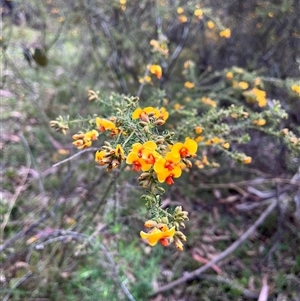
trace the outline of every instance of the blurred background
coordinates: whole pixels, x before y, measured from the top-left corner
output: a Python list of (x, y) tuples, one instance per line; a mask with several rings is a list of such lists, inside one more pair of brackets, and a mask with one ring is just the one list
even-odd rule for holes
[[(1, 134), (1, 261), (1, 300), (178, 300), (186, 301), (201, 300), (257, 300), (264, 284), (270, 295), (261, 300), (300, 300), (300, 206), (299, 153), (293, 153), (279, 140), (257, 131), (248, 131), (252, 141), (235, 148), (253, 157), (253, 165), (242, 166), (212, 149), (208, 153), (221, 163), (219, 168), (193, 169), (168, 190), (163, 201), (164, 207), (182, 205), (191, 215), (185, 234), (189, 237), (183, 253), (177, 253), (174, 248), (149, 247), (140, 240), (138, 235), (143, 226), (146, 211), (139, 199), (142, 193), (133, 173), (121, 170), (109, 174), (94, 164), (93, 153), (87, 152), (65, 163), (58, 163), (78, 152), (72, 144), (71, 136), (77, 129), (63, 135), (50, 129), (49, 122), (61, 115), (76, 119), (79, 115), (106, 114), (105, 110), (88, 101), (87, 93), (88, 89), (99, 90), (101, 95), (120, 94), (139, 96), (141, 105), (150, 105), (154, 99), (176, 111), (175, 103), (187, 107), (189, 99), (218, 88), (226, 82), (225, 75), (233, 70), (251, 78), (260, 77), (269, 102), (273, 99), (279, 100), (289, 117), (280, 122), (281, 129), (286, 128), (300, 135), (300, 8), (297, 0), (273, 1), (246, 0), (242, 1), (111, 0), (82, 0), (76, 1), (44, 0), (1, 0)], [(240, 248), (200, 278), (151, 297), (158, 288), (199, 267), (220, 254), (254, 223), (268, 203), (268, 198), (280, 195), (280, 204)], [(144, 83), (147, 65), (155, 63), (162, 65), (163, 77)], [(167, 55), (153, 52), (150, 40), (159, 40), (167, 45)], [(196, 83), (197, 90), (184, 89), (184, 84), (188, 79)], [(227, 28), (231, 30), (229, 36), (223, 38), (219, 33)], [(192, 69), (186, 72), (185, 62), (192, 62)], [(224, 98), (222, 103), (225, 107), (229, 101)], [(176, 115), (171, 121), (176, 125)]]

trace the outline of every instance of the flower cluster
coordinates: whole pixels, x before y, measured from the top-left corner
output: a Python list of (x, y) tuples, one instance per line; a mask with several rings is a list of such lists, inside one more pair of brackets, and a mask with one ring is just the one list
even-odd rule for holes
[(125, 154), (123, 149), (121, 145), (119, 144), (118, 143), (115, 149), (109, 144), (111, 143), (106, 142), (106, 145), (102, 146), (102, 149), (97, 151), (95, 155), (95, 161), (100, 165), (107, 165), (107, 171), (109, 171), (112, 169), (116, 169), (121, 163), (121, 162), (125, 160)]
[(250, 90), (243, 92), (244, 97), (245, 97), (247, 102), (253, 103), (253, 102), (258, 104), (259, 107), (263, 107), (267, 105), (267, 103), (266, 92), (255, 87)]
[(156, 125), (163, 125), (168, 118), (169, 114), (164, 107), (163, 107), (159, 109), (152, 107), (147, 107), (143, 109), (139, 107), (133, 112), (132, 117), (133, 120), (139, 119), (143, 122), (146, 122), (143, 124), (142, 122), (142, 125), (146, 125), (152, 121), (154, 121), (153, 124)]
[(141, 238), (146, 239), (150, 246), (155, 246), (159, 241), (162, 246), (167, 246), (174, 242), (175, 245), (178, 250), (181, 251), (183, 250), (183, 244), (186, 240), (186, 236), (179, 230), (181, 226), (181, 228), (185, 228), (184, 221), (188, 220), (188, 211), (183, 211), (181, 206), (177, 206), (174, 211), (172, 217), (173, 222), (169, 222), (169, 220), (167, 217), (149, 220), (145, 222), (144, 227), (152, 229), (147, 233), (141, 230), (140, 234)]
[(81, 132), (72, 136), (73, 140), (76, 140), (72, 143), (79, 149), (84, 149), (91, 146), (93, 141), (97, 140), (99, 134), (96, 130), (92, 130), (85, 133)]
[[(95, 162), (101, 166), (106, 166), (106, 170), (109, 171), (116, 169), (124, 162), (131, 166), (134, 171), (141, 172), (138, 178), (139, 185), (146, 190), (146, 207), (151, 210), (153, 217), (151, 221), (146, 222), (145, 226), (152, 229), (147, 233), (141, 231), (140, 235), (144, 240), (145, 238), (152, 247), (159, 242), (165, 247), (174, 242), (178, 250), (183, 250), (183, 243), (186, 239), (180, 228), (185, 228), (184, 221), (188, 220), (186, 211), (182, 211), (181, 207), (177, 207), (172, 214), (160, 208), (160, 202), (158, 198), (165, 190), (159, 186), (163, 183), (170, 185), (174, 184), (174, 179), (180, 177), (183, 170), (192, 166), (191, 158), (196, 157), (198, 143), (193, 139), (186, 137), (184, 142), (173, 142), (172, 139), (175, 134), (164, 132), (160, 135), (157, 127), (163, 125), (169, 117), (168, 111), (163, 107), (158, 108), (150, 106), (142, 108), (137, 105), (138, 98), (130, 97), (132, 98), (123, 97), (123, 109), (114, 110), (116, 115), (109, 118), (104, 118), (94, 115), (93, 118), (87, 119), (88, 125), (88, 130), (79, 132), (73, 135), (73, 145), (81, 150), (90, 147), (103, 133), (110, 133), (106, 136), (112, 140), (111, 142), (105, 141), (101, 147), (95, 152)], [(158, 65), (152, 65), (149, 70), (159, 78), (161, 70)], [(96, 92), (89, 90), (88, 95), (90, 100), (94, 100), (101, 101)], [(128, 118), (124, 118), (124, 111), (126, 111)]]
[(248, 103), (256, 104), (260, 107), (265, 107), (267, 104), (267, 99), (266, 92), (262, 88), (263, 86), (260, 78), (256, 77), (254, 78), (241, 68), (234, 67), (232, 71), (228, 71), (225, 75), (226, 79), (231, 83), (233, 88), (242, 95)]
[(152, 141), (148, 141), (143, 144), (139, 143), (134, 143), (125, 163), (132, 165), (132, 169), (138, 171), (144, 171), (139, 178), (140, 185), (144, 188), (150, 188), (150, 192), (154, 192), (154, 188), (157, 181), (161, 183), (166, 183), (170, 185), (174, 184), (174, 178), (180, 177), (184, 168), (193, 166), (189, 158), (195, 157), (198, 146), (197, 142), (187, 137), (184, 143), (177, 142), (171, 146), (165, 144), (165, 137), (159, 136), (156, 142)]

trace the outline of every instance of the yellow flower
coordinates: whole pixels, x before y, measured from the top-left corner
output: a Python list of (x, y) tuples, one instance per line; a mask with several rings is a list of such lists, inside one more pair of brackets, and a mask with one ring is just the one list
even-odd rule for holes
[(102, 119), (98, 117), (96, 117), (96, 124), (98, 128), (99, 131), (102, 132), (106, 130), (110, 130), (112, 133), (112, 135), (114, 135), (118, 133), (118, 131), (115, 124), (111, 121), (106, 119)]
[(210, 139), (205, 142), (206, 145), (210, 145), (217, 144), (221, 142), (221, 139), (217, 137), (214, 137)]
[(216, 107), (216, 102), (209, 98), (205, 96), (204, 96), (201, 98), (203, 103), (213, 107)]
[[(136, 143), (132, 145), (132, 151), (138, 154), (139, 157), (142, 158), (147, 161), (148, 158), (149, 160), (149, 154), (154, 154), (156, 149), (157, 149), (157, 144), (153, 141), (148, 141), (143, 144), (143, 145), (140, 143)], [(150, 163), (149, 161), (146, 163), (154, 164), (153, 160), (151, 158)]]
[(297, 92), (295, 93), (299, 94), (300, 97), (300, 85), (297, 85), (295, 84), (291, 86), (292, 91)]
[(254, 124), (258, 126), (264, 126), (266, 124), (266, 120), (264, 119), (256, 119), (258, 120), (254, 120), (253, 123)]
[(147, 141), (142, 145), (141, 143), (137, 143), (133, 144), (132, 149), (132, 151), (128, 154), (126, 162), (128, 164), (133, 165), (132, 169), (137, 171), (139, 172), (140, 170), (144, 171), (148, 171), (153, 165), (156, 161), (156, 159), (160, 157), (160, 155), (155, 151), (157, 147), (156, 143), (153, 141)]
[(136, 170), (138, 173), (140, 170), (144, 171), (148, 171), (152, 166), (152, 164), (148, 164), (141, 158), (135, 153), (134, 152), (130, 152), (127, 157), (126, 163), (131, 165), (131, 164), (133, 165), (132, 170)]
[(207, 26), (209, 29), (213, 29), (215, 26), (214, 22), (210, 20), (210, 21), (207, 22)]
[(202, 18), (203, 14), (203, 13), (202, 9), (198, 9), (200, 8), (197, 9), (194, 11), (194, 15), (198, 17), (200, 20)]
[(87, 141), (83, 139), (79, 139), (75, 141), (72, 144), (76, 146), (79, 150), (84, 149), (91, 146), (92, 144), (92, 142), (91, 141)]
[(203, 136), (199, 136), (195, 138), (195, 141), (198, 143), (204, 140), (204, 137)]
[(173, 105), (173, 108), (177, 111), (182, 109), (183, 107), (181, 104), (177, 103)]
[(266, 106), (267, 103), (266, 92), (255, 87), (249, 91), (247, 91), (243, 92), (243, 94), (246, 99), (246, 101), (251, 102), (257, 102), (259, 107), (263, 107)]
[(86, 132), (84, 136), (85, 139), (88, 140), (93, 140), (91, 141), (97, 140), (99, 134), (96, 130), (93, 130)]
[(120, 144), (117, 144), (115, 151), (115, 156), (120, 159), (120, 161), (124, 160), (125, 158), (124, 150)]
[(84, 149), (91, 146), (92, 145), (92, 141), (97, 140), (99, 134), (96, 130), (92, 130), (85, 133), (82, 133), (76, 134), (72, 136), (73, 140), (75, 140), (72, 144), (76, 146), (79, 150)]
[(180, 159), (180, 157), (176, 157), (170, 152), (168, 152), (165, 157), (161, 157), (155, 162), (154, 167), (154, 171), (156, 172), (158, 180), (161, 183), (165, 182), (169, 185), (171, 185), (174, 183), (173, 178), (177, 178), (181, 176), (182, 171), (179, 165)]
[(106, 151), (102, 150), (101, 151), (97, 151), (95, 154), (95, 161), (99, 163), (97, 164), (104, 165), (111, 160), (106, 160), (106, 157), (107, 159), (109, 155)]
[(143, 78), (139, 78), (139, 82), (142, 84), (143, 83), (151, 83), (152, 80), (150, 76), (146, 75), (148, 76), (146, 76)]
[(188, 82), (185, 82), (184, 86), (186, 87), (184, 88), (190, 89), (194, 88), (195, 84), (191, 82), (187, 81)]
[(160, 42), (156, 40), (152, 39), (150, 42), (150, 44), (153, 48), (153, 51), (159, 52), (163, 54), (164, 55), (168, 55), (169, 49), (168, 51), (168, 47), (167, 40), (162, 41)]
[(226, 38), (230, 38), (231, 34), (231, 30), (229, 28), (225, 28), (227, 29), (220, 31), (219, 36), (222, 37)]
[(175, 157), (186, 158), (195, 157), (198, 147), (198, 145), (196, 141), (187, 137), (185, 140), (185, 143), (175, 143), (172, 148), (171, 151), (172, 155)]
[(238, 86), (243, 90), (244, 90), (248, 89), (249, 85), (247, 82), (242, 81), (238, 83)]
[(151, 107), (147, 107), (143, 109), (139, 107), (134, 111), (132, 115), (132, 119), (136, 119), (140, 118), (142, 121), (149, 122), (149, 117), (154, 116), (157, 118), (160, 116), (160, 112), (158, 109)]
[(175, 233), (175, 227), (173, 227), (170, 229), (166, 226), (167, 227), (162, 227), (162, 230), (158, 229), (159, 228), (154, 228), (147, 233), (146, 233), (142, 231), (140, 233), (141, 238), (146, 239), (147, 239), (149, 245), (154, 246), (160, 241), (163, 245), (166, 245), (166, 243), (165, 239), (169, 239), (173, 237)]
[(168, 119), (169, 115), (168, 111), (163, 107), (161, 107), (159, 111), (160, 115), (159, 115), (158, 119), (160, 119), (164, 122), (163, 123)]
[(150, 65), (149, 69), (152, 74), (154, 74), (159, 80), (162, 76), (162, 69), (160, 65)]
[(179, 7), (178, 6), (177, 11), (178, 14), (182, 14), (184, 11), (185, 10), (181, 7)]
[(201, 134), (203, 130), (203, 128), (199, 126), (198, 125), (195, 129), (195, 133), (197, 134)]
[(230, 146), (231, 145), (227, 142), (223, 143), (222, 146), (223, 148), (228, 149)]

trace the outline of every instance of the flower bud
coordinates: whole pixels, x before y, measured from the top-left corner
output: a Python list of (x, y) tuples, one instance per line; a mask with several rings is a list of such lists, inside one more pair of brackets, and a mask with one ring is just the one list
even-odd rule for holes
[(168, 230), (168, 226), (164, 223), (163, 224), (162, 222), (158, 224), (157, 227), (157, 228), (163, 232), (166, 232)]
[(161, 220), (162, 223), (168, 224), (169, 221), (167, 217), (163, 217)]
[(183, 244), (178, 237), (174, 237), (174, 242), (176, 247), (179, 251), (183, 251)]
[(179, 237), (181, 239), (179, 240), (186, 241), (186, 236), (180, 231), (176, 231), (175, 233), (175, 237)]
[(187, 167), (190, 168), (192, 167), (192, 162), (189, 160), (185, 158), (182, 158), (182, 160), (184, 163), (184, 165), (185, 163)]
[(139, 176), (138, 181), (142, 181), (150, 177), (150, 173), (149, 172), (145, 172), (143, 173)]
[(148, 228), (152, 228), (156, 226), (157, 226), (157, 222), (152, 220), (147, 220), (144, 224), (145, 227)]

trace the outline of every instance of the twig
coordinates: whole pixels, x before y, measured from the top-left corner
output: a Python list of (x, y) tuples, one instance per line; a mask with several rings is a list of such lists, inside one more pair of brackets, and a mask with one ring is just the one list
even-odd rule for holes
[[(140, 97), (145, 84), (145, 81), (143, 80), (139, 87), (137, 94), (137, 97)], [(143, 79), (145, 79), (146, 75), (147, 77), (149, 73), (149, 69), (147, 67), (146, 70), (144, 74)], [(152, 57), (149, 63), (149, 65), (152, 65), (153, 61), (153, 59)]]
[(171, 57), (170, 62), (167, 69), (165, 70), (166, 74), (168, 74), (173, 66), (175, 62), (182, 50), (184, 46), (188, 36), (189, 31), (189, 27), (188, 26), (184, 26), (183, 31), (180, 42), (177, 46)]
[(258, 293), (252, 291), (244, 288), (240, 285), (232, 280), (228, 279), (230, 278), (223, 277), (219, 275), (201, 275), (196, 278), (203, 280), (207, 280), (220, 283), (224, 283), (230, 285), (232, 288), (237, 290), (241, 292), (245, 297), (253, 299), (257, 299), (259, 295), (258, 294)]
[(28, 271), (25, 275), (18, 280), (11, 289), (6, 295), (3, 299), (2, 301), (6, 301), (9, 300), (10, 297), (14, 289), (18, 287), (18, 286), (29, 278), (33, 273), (34, 272)]
[(253, 185), (265, 183), (281, 183), (293, 185), (298, 186), (300, 189), (300, 180), (296, 181), (292, 179), (278, 178), (272, 178), (268, 179), (260, 178), (256, 178), (258, 179), (236, 182), (220, 184), (202, 183), (200, 183), (201, 187), (201, 189), (205, 189), (222, 188), (226, 189), (229, 188), (234, 187), (239, 185), (240, 186)]
[[(26, 173), (23, 178), (21, 184), (17, 187), (15, 192), (10, 202), (10, 203), (9, 207), (7, 211), (4, 215), (3, 222), (2, 221), (0, 228), (2, 234), (2, 230), (3, 232), (9, 220), (13, 207), (14, 207), (19, 195), (24, 187), (25, 184), (28, 177), (30, 167), (31, 163), (30, 156), (30, 154), (27, 150), (26, 154), (26, 158), (27, 164), (26, 169)], [(21, 139), (22, 137), (24, 135), (21, 135)]]
[(29, 144), (27, 140), (23, 134), (20, 134), (20, 138), (23, 143), (25, 148), (27, 152), (30, 156), (31, 162), (36, 171), (38, 175), (38, 180), (37, 178), (40, 193), (43, 194), (45, 194), (45, 191), (44, 186), (42, 180), (41, 174), (39, 170), (34, 157), (31, 151)]
[(246, 240), (250, 237), (259, 225), (263, 223), (266, 218), (274, 209), (277, 205), (277, 201), (273, 201), (250, 228), (246, 232), (241, 235), (241, 237), (225, 250), (207, 264), (192, 272), (187, 272), (181, 277), (176, 280), (169, 283), (159, 288), (152, 296), (154, 296), (158, 294), (169, 290), (176, 286), (177, 286), (191, 280), (196, 279), (204, 272), (210, 268), (215, 264), (228, 256), (232, 253)]
[(3, 251), (20, 238), (24, 236), (31, 231), (36, 227), (42, 223), (50, 214), (51, 213), (44, 213), (41, 218), (31, 225), (26, 229), (15, 234), (14, 236), (7, 240), (1, 245), (0, 246), (0, 253)]
[(97, 148), (87, 148), (89, 149), (85, 149), (65, 159), (52, 165), (52, 167), (56, 167), (67, 162), (72, 160), (84, 153), (87, 152), (92, 151), (96, 151), (99, 149)]
[(123, 292), (128, 299), (128, 300), (133, 301), (135, 301), (134, 297), (132, 295), (129, 291), (125, 284), (125, 281), (122, 281), (122, 283), (119, 279), (119, 275), (113, 258), (109, 252), (106, 248), (102, 243), (100, 243), (100, 247), (109, 263), (110, 263), (112, 267), (113, 277), (114, 275), (114, 280), (116, 283), (116, 284), (120, 285)]

